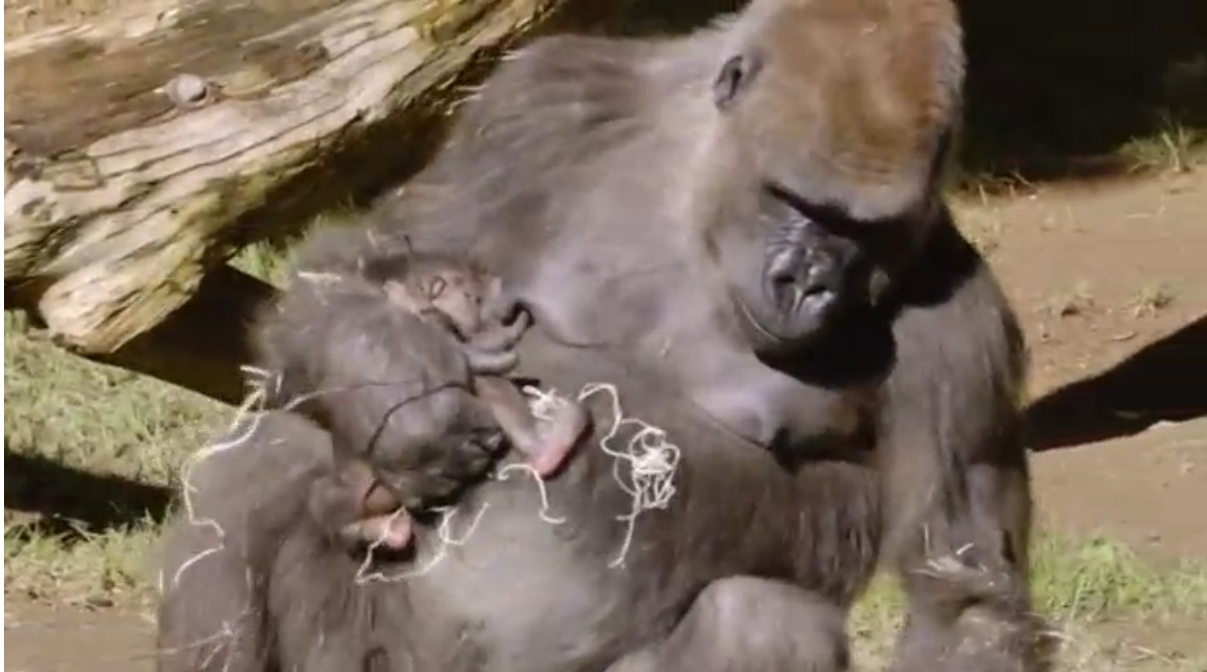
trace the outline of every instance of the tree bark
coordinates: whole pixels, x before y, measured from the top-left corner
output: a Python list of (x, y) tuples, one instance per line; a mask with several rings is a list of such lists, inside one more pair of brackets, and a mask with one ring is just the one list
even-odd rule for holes
[(304, 220), (314, 202), (328, 202), (369, 179), (382, 180), (383, 166), (414, 161), (435, 117), (442, 117), (478, 57), (507, 45), (557, 4), (556, 0), (196, 0), (167, 11), (109, 15), (97, 24), (55, 29), (9, 41), (5, 47), (5, 296), (37, 314), (55, 341), (83, 355), (111, 360), (193, 298), (208, 271), (219, 268), (237, 247), (283, 219)]

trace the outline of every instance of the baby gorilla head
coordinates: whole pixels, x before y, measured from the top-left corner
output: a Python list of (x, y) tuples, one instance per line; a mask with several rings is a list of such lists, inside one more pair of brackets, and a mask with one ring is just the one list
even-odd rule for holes
[(468, 261), (432, 254), (422, 254), (411, 251), (404, 257), (367, 272), (378, 274), (382, 287), (391, 301), (408, 312), (454, 336), (466, 357), (472, 372), (478, 375), (501, 375), (514, 369), (518, 362), (514, 349), (529, 323), (529, 315), (503, 293), (501, 280)]

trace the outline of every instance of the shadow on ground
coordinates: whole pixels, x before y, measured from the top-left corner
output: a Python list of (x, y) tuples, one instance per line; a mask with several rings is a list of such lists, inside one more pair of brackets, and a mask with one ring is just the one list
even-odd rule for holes
[(1207, 3), (1200, 0), (1011, 0), (960, 0), (969, 60), (967, 157), (971, 162), (1017, 172), (1027, 179), (1078, 177), (1132, 167), (1104, 158), (1135, 137), (1151, 137), (1171, 127), (1207, 129)]
[(1171, 335), (1148, 346), (1102, 374), (1067, 385), (1034, 402), (1028, 410), (1029, 444), (1034, 451), (1042, 451), (1136, 434), (1161, 421), (1184, 421), (1207, 415), (1207, 315)]
[(18, 519), (28, 518), (19, 514), (31, 514), (29, 524), (43, 532), (68, 537), (99, 533), (125, 527), (148, 518), (161, 522), (167, 512), (172, 493), (167, 488), (140, 483), (117, 476), (90, 473), (74, 469), (42, 457), (14, 453), (6, 449), (4, 453), (4, 507), (6, 512), (18, 512)]

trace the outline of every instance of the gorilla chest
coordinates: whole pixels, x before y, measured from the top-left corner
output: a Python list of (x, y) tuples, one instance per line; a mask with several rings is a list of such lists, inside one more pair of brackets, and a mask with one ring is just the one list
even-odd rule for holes
[(804, 382), (764, 365), (752, 356), (699, 353), (686, 358), (713, 364), (680, 369), (680, 374), (690, 397), (721, 424), (750, 441), (781, 454), (807, 459), (811, 456), (817, 459), (856, 459), (873, 446), (879, 399), (878, 386), (873, 384), (830, 387)]
[(685, 301), (677, 287), (682, 285), (682, 272), (675, 263), (667, 261), (673, 255), (654, 252), (657, 246), (652, 244), (635, 255), (632, 243), (621, 248), (613, 240), (591, 245), (559, 247), (546, 252), (546, 261), (521, 270), (514, 278), (514, 289), (536, 313), (535, 317), (560, 341), (580, 345), (601, 345), (627, 347), (668, 331), (670, 316), (680, 319)]

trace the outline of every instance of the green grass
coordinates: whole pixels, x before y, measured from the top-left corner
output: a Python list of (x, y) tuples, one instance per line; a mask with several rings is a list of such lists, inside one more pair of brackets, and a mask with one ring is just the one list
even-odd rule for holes
[[(1062, 659), (1069, 670), (1091, 669), (1098, 670), (1131, 669), (1128, 665), (1153, 663), (1154, 651), (1116, 634), (1106, 638), (1095, 630), (1122, 623), (1125, 632), (1158, 628), (1164, 624), (1191, 622), (1207, 630), (1207, 561), (1186, 561), (1174, 567), (1157, 567), (1140, 558), (1124, 545), (1104, 538), (1074, 540), (1050, 533), (1037, 535), (1034, 552), (1033, 577), (1036, 610), (1052, 624), (1062, 642)], [(852, 628), (860, 658), (886, 663), (894, 640), (886, 634), (898, 627), (903, 607), (902, 593), (892, 577), (879, 577), (853, 612)], [(1179, 668), (1166, 659), (1153, 669), (1205, 672), (1207, 660), (1201, 657), (1178, 661)]]
[[(4, 313), (4, 431), (6, 462), (5, 559), (5, 591), (11, 593), (71, 602), (101, 603), (149, 597), (155, 546), (170, 489), (175, 487), (181, 462), (224, 427), (234, 411), (202, 396), (142, 375), (72, 357), (42, 340), (20, 312)], [(266, 244), (246, 248), (231, 262), (243, 271), (278, 285), (283, 279), (287, 254)]]
[[(148, 561), (157, 533), (155, 518), (162, 515), (163, 488), (171, 487), (180, 461), (210, 436), (228, 411), (206, 398), (137, 374), (72, 357), (31, 335), (21, 315), (6, 312), (4, 346), (6, 498), (5, 523), (5, 592), (72, 601), (105, 601), (142, 595), (150, 567)], [(27, 511), (9, 511), (11, 504)]]
[(36, 526), (5, 523), (5, 594), (69, 604), (98, 606), (146, 604), (154, 593), (154, 560), (158, 551), (160, 528), (158, 521), (149, 516), (122, 526), (94, 533), (80, 527), (64, 533), (44, 532)]
[(1135, 171), (1152, 170), (1182, 172), (1187, 172), (1203, 160), (1204, 150), (1207, 145), (1207, 134), (1201, 129), (1188, 127), (1169, 115), (1159, 115), (1157, 126), (1150, 135), (1136, 137), (1124, 143), (1119, 150), (1122, 156), (1131, 163), (1131, 169)]

